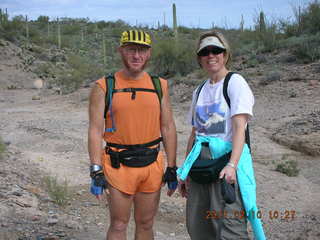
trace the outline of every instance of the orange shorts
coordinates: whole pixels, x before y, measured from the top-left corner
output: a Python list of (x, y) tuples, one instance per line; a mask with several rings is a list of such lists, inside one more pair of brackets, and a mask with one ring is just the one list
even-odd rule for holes
[(158, 191), (161, 187), (164, 170), (164, 158), (163, 154), (160, 150), (156, 161), (149, 165), (144, 167), (129, 167), (121, 164), (120, 168), (112, 168), (109, 155), (104, 152), (102, 158), (102, 162), (104, 173), (109, 184), (120, 191), (129, 194), (134, 194), (138, 192), (149, 192), (149, 193)]

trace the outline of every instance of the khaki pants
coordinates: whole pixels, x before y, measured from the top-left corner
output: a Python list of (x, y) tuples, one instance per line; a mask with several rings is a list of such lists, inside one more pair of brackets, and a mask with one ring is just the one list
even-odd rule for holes
[(249, 240), (247, 229), (247, 220), (245, 217), (245, 213), (238, 186), (236, 184), (236, 195), (237, 199), (235, 203), (231, 204), (226, 204), (221, 195), (221, 187), (219, 182), (215, 182), (211, 184), (198, 184), (190, 179), (189, 191), (188, 193), (186, 215), (188, 232), (192, 240)]

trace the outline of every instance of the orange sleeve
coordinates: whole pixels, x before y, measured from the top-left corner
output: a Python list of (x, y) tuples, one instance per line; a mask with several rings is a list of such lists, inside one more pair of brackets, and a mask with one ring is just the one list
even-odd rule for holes
[(105, 77), (103, 77), (97, 80), (96, 81), (95, 83), (101, 87), (104, 91), (105, 93), (106, 91), (106, 86)]

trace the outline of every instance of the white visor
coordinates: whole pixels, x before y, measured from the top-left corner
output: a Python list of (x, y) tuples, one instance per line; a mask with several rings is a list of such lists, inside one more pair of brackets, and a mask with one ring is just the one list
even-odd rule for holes
[(197, 52), (198, 53), (203, 49), (206, 47), (211, 46), (220, 47), (218, 48), (226, 49), (225, 47), (218, 38), (213, 36), (208, 36), (210, 37), (207, 37), (201, 40), (199, 48)]

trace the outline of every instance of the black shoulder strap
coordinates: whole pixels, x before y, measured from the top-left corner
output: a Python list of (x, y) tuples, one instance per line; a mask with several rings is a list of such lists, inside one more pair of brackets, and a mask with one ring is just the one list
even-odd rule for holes
[[(231, 104), (230, 99), (227, 92), (229, 81), (231, 77), (234, 73), (235, 72), (228, 72), (224, 80), (223, 87), (223, 94), (226, 101), (230, 109), (231, 109)], [(249, 129), (249, 125), (248, 123), (246, 128), (245, 135), (245, 141), (247, 144), (251, 152), (250, 138)]]
[(231, 77), (234, 73), (235, 72), (228, 72), (224, 80), (223, 87), (223, 95), (230, 109), (231, 107), (230, 98), (229, 98), (227, 90), (228, 88), (229, 81)]
[(196, 90), (194, 102), (192, 104), (192, 125), (194, 125), (194, 119), (195, 109), (200, 93), (207, 80), (204, 81), (200, 84)]
[(195, 102), (196, 103), (199, 97), (199, 95), (201, 91), (207, 80), (206, 80), (202, 82), (199, 86), (196, 91)]

